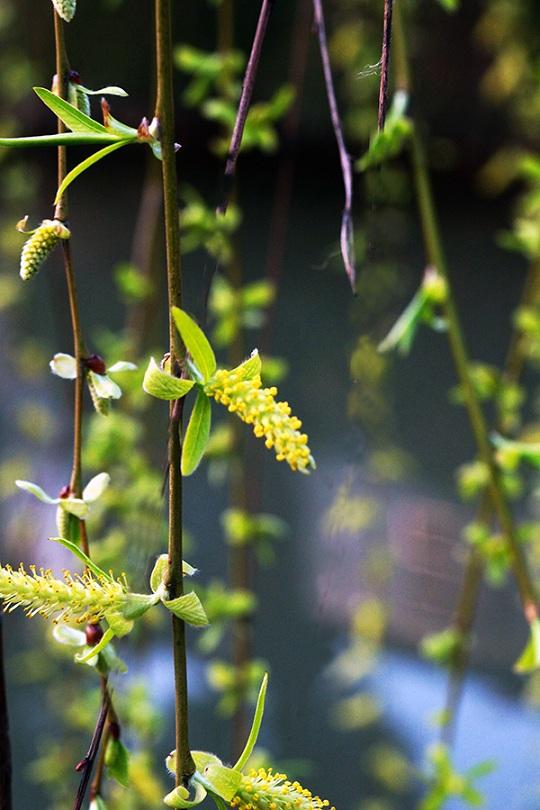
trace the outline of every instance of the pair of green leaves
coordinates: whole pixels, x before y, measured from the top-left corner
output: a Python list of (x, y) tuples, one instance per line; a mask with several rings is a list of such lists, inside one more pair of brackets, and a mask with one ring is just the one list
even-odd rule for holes
[(143, 387), (148, 394), (164, 400), (176, 400), (182, 398), (196, 385), (198, 386), (197, 398), (187, 427), (182, 446), (181, 468), (184, 476), (191, 475), (199, 465), (209, 439), (211, 423), (211, 408), (209, 399), (203, 389), (204, 384), (212, 377), (217, 367), (215, 355), (209, 342), (201, 329), (187, 313), (174, 306), (172, 312), (175, 324), (189, 353), (188, 366), (194, 380), (180, 379), (159, 368), (155, 360), (151, 359), (144, 378)]
[[(197, 769), (192, 779), (194, 794), (193, 798), (187, 789), (181, 786), (177, 787), (164, 798), (164, 802), (168, 807), (179, 808), (189, 808), (199, 805), (209, 795), (220, 810), (226, 808), (230, 803), (239, 789), (242, 778), (242, 770), (246, 765), (254, 750), (260, 730), (264, 713), (265, 702), (269, 675), (265, 674), (260, 688), (250, 732), (243, 751), (235, 765), (231, 768), (223, 765), (221, 760), (214, 754), (195, 750), (192, 754)], [(176, 754), (174, 750), (166, 760), (167, 767), (173, 774), (176, 769)]]
[(57, 191), (55, 201), (56, 205), (66, 190), (76, 178), (97, 162), (118, 149), (131, 143), (144, 142), (149, 144), (156, 157), (161, 158), (161, 146), (151, 127), (143, 122), (137, 130), (118, 121), (108, 113), (104, 124), (99, 123), (66, 101), (45, 88), (35, 87), (34, 91), (40, 99), (69, 130), (63, 133), (28, 137), (0, 138), (0, 146), (19, 148), (42, 146), (75, 145), (88, 145), (105, 146), (80, 163), (67, 174)]

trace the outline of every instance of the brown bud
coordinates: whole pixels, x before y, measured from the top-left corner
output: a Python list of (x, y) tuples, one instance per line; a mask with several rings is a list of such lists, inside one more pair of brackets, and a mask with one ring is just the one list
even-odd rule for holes
[(83, 359), (83, 363), (85, 367), (97, 374), (101, 375), (105, 375), (106, 371), (106, 367), (105, 363), (103, 359), (99, 354), (93, 354), (88, 357)]
[(86, 640), (87, 646), (93, 647), (97, 645), (101, 640), (103, 636), (103, 631), (99, 624), (88, 624), (85, 629)]

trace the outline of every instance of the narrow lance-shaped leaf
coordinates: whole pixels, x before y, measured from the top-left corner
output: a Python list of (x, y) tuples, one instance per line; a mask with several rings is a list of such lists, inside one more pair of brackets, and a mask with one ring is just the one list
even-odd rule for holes
[(201, 374), (205, 382), (210, 378), (215, 371), (217, 366), (215, 356), (212, 348), (204, 333), (191, 317), (185, 312), (177, 307), (173, 307), (172, 312), (174, 321), (184, 343), (194, 362)]
[(195, 383), (191, 380), (180, 379), (160, 369), (154, 358), (151, 358), (143, 380), (143, 388), (145, 392), (157, 398), (164, 400), (176, 400), (181, 398), (186, 395)]
[(0, 138), (0, 146), (10, 148), (26, 148), (52, 146), (89, 145), (100, 145), (113, 143), (117, 143), (120, 139), (116, 134), (105, 132), (106, 133), (82, 132), (67, 132), (48, 135), (7, 138)]
[(58, 118), (73, 132), (90, 132), (104, 134), (108, 134), (106, 128), (101, 124), (79, 110), (71, 104), (45, 88), (39, 87), (33, 87), (34, 91), (40, 99), (54, 114)]
[(85, 171), (100, 160), (120, 148), (135, 141), (135, 139), (124, 139), (111, 144), (103, 149), (93, 154), (80, 163), (68, 173), (62, 182), (57, 191), (55, 199), (55, 206), (59, 201), (72, 182)]
[(79, 559), (83, 562), (86, 567), (99, 578), (111, 581), (114, 581), (112, 576), (108, 574), (89, 558), (82, 549), (70, 540), (62, 537), (51, 537), (49, 539), (62, 545), (74, 554)]
[(181, 470), (183, 476), (189, 476), (196, 470), (203, 456), (209, 440), (211, 421), (211, 407), (209, 399), (203, 390), (199, 390), (196, 402), (191, 415), (182, 446)]
[(266, 695), (268, 683), (268, 673), (265, 673), (259, 692), (251, 728), (245, 747), (234, 767), (235, 769), (240, 771), (244, 768), (252, 753), (256, 744), (260, 730), (264, 713)]

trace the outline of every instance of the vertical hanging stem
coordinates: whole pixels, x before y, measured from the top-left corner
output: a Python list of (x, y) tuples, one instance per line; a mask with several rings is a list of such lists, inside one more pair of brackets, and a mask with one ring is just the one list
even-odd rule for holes
[[(157, 91), (155, 115), (158, 120), (162, 150), (162, 177), (165, 223), (170, 355), (172, 372), (179, 375), (183, 349), (170, 311), (173, 306), (181, 306), (181, 264), (178, 210), (178, 191), (175, 159), (171, 0), (155, 0)], [(181, 461), (181, 409), (175, 403), (171, 403), (169, 418), (168, 476), (169, 484), (169, 516), (168, 539), (169, 566), (168, 585), (171, 599), (183, 594), (182, 569), (183, 544), (182, 539), (182, 492)], [(176, 756), (176, 784), (185, 786), (196, 769), (190, 752), (188, 732), (188, 700), (185, 627), (184, 621), (172, 616), (175, 694)]]
[(383, 33), (381, 55), (381, 71), (378, 108), (378, 128), (380, 132), (383, 129), (385, 124), (388, 101), (389, 74), (392, 32), (393, 0), (385, 0), (384, 5), (384, 14)]
[(2, 617), (0, 617), (0, 810), (12, 810), (11, 774), (11, 751), (9, 727), (9, 721), (5, 675), (4, 647), (3, 646), (3, 626)]
[(351, 160), (346, 148), (341, 119), (338, 107), (330, 61), (322, 0), (313, 0), (314, 17), (318, 40), (331, 119), (339, 154), (345, 194), (345, 199), (341, 222), (340, 245), (342, 258), (353, 292), (356, 288), (356, 273), (353, 238), (352, 204), (353, 200), (353, 184)]
[[(525, 617), (529, 623), (539, 616), (536, 591), (528, 567), (526, 558), (518, 540), (513, 517), (501, 484), (500, 476), (489, 439), (488, 427), (470, 375), (468, 354), (458, 313), (455, 304), (446, 264), (423, 143), (416, 123), (413, 128), (411, 156), (414, 179), (427, 260), (447, 282), (448, 292), (445, 308), (445, 315), (448, 327), (448, 338), (457, 376), (463, 389), (465, 405), (479, 457), (489, 472), (488, 492), (493, 510), (511, 552), (513, 569)], [(410, 91), (410, 80), (406, 44), (399, 4), (394, 11), (395, 36), (399, 41), (399, 60), (396, 53), (397, 73), (397, 86)]]
[[(73, 434), (73, 455), (70, 488), (73, 495), (80, 498), (82, 489), (81, 470), (84, 371), (82, 361), (84, 354), (84, 346), (72, 259), (70, 239), (62, 240), (62, 247), (72, 329), (74, 354), (77, 366), (77, 377), (75, 382)], [(54, 23), (56, 66), (56, 86), (58, 94), (62, 99), (67, 97), (67, 84), (70, 67), (66, 51), (64, 33), (64, 22), (54, 10)], [(67, 172), (66, 146), (59, 146), (57, 151), (58, 177), (58, 186), (63, 182)], [(69, 212), (67, 195), (65, 193), (56, 205), (54, 217), (61, 221), (67, 221)], [(81, 531), (83, 549), (88, 555), (88, 545), (85, 532)], [(58, 118), (58, 133), (65, 132), (65, 126)]]

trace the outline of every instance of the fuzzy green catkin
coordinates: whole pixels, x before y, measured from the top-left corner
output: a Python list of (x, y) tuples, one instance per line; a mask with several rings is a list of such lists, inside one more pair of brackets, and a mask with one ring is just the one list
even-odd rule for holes
[(67, 22), (70, 22), (73, 18), (75, 14), (76, 10), (76, 0), (52, 0), (55, 9), (61, 18)]
[(31, 565), (29, 574), (22, 564), (16, 571), (9, 566), (0, 566), (0, 600), (4, 605), (4, 610), (11, 612), (19, 607), (23, 608), (27, 616), (41, 615), (46, 618), (54, 617), (55, 621), (74, 621), (80, 623), (97, 623), (108, 615), (121, 613), (130, 597), (124, 582), (105, 579), (99, 579), (88, 572), (78, 575), (73, 575), (66, 571), (63, 580), (56, 579), (50, 570), (38, 569)]
[(44, 220), (41, 224), (24, 244), (21, 254), (20, 267), (20, 277), (26, 281), (36, 274), (45, 260), (60, 240), (70, 238), (70, 231), (63, 223), (58, 220)]
[(231, 807), (241, 810), (324, 810), (335, 810), (330, 804), (328, 800), (313, 795), (309, 790), (304, 788), (297, 782), (290, 782), (285, 774), (274, 773), (272, 769), (262, 769), (253, 770), (248, 774), (243, 776), (238, 790), (231, 802)]

